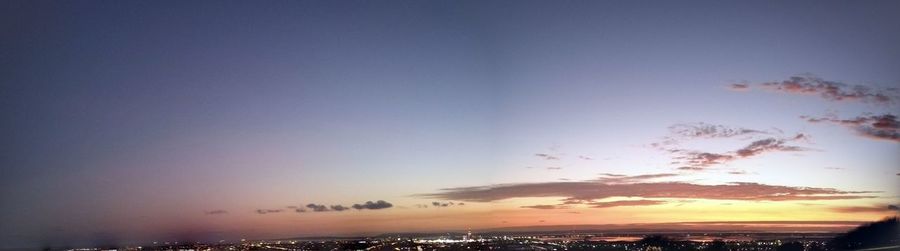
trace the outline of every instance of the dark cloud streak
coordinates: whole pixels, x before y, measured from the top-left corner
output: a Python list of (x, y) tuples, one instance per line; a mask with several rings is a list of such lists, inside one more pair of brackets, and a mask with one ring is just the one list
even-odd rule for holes
[(729, 89), (730, 89), (734, 91), (746, 91), (750, 89), (750, 85), (745, 83), (737, 83), (729, 85)]
[(359, 210), (367, 209), (372, 210), (376, 210), (390, 208), (394, 206), (390, 203), (383, 200), (379, 200), (375, 202), (369, 201), (368, 201), (362, 204), (355, 204), (351, 206), (353, 208)]
[(521, 208), (526, 208), (535, 209), (546, 210), (561, 209), (565, 209), (569, 208), (568, 206), (554, 205), (533, 205), (531, 206), (521, 206)]
[(318, 204), (311, 203), (306, 205), (306, 207), (310, 209), (314, 212), (324, 212), (329, 211), (328, 207), (327, 206)]
[(226, 214), (229, 212), (225, 210), (212, 210), (210, 211), (205, 211), (204, 214), (207, 215), (217, 215)]
[(351, 209), (348, 207), (346, 207), (342, 205), (333, 205), (329, 207), (332, 211), (336, 211), (338, 212), (345, 211)]
[(657, 200), (626, 200), (624, 201), (617, 201), (601, 202), (597, 202), (587, 203), (593, 208), (609, 208), (613, 207), (634, 206), (645, 206), (665, 204), (667, 201)]
[(279, 213), (284, 211), (281, 209), (257, 209), (255, 212), (258, 214), (264, 214)]

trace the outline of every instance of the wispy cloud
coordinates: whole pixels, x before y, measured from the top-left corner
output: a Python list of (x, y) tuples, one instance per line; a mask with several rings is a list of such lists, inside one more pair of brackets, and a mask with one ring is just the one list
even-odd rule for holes
[(701, 123), (674, 124), (668, 128), (673, 135), (688, 138), (725, 138), (751, 134), (767, 134), (768, 132), (764, 131), (744, 128), (710, 124), (699, 122)]
[(746, 91), (750, 90), (750, 85), (746, 83), (733, 83), (735, 84), (731, 84), (727, 87), (731, 90), (736, 91)]
[(417, 194), (418, 197), (475, 202), (487, 202), (517, 198), (552, 197), (563, 197), (567, 204), (588, 203), (598, 200), (614, 197), (689, 199), (768, 201), (840, 200), (847, 199), (872, 198), (871, 191), (845, 191), (828, 188), (798, 187), (769, 185), (756, 183), (730, 183), (718, 185), (695, 184), (682, 182), (628, 183), (608, 183), (598, 180), (591, 181), (528, 183), (492, 185), (485, 186), (446, 188), (437, 193)]
[(255, 212), (258, 214), (263, 214), (280, 213), (284, 211), (281, 209), (257, 209)]
[[(798, 75), (782, 81), (770, 82), (762, 83), (758, 85), (761, 89), (780, 93), (802, 95), (817, 95), (826, 100), (833, 101), (856, 101), (868, 103), (887, 104), (894, 104), (898, 99), (898, 92), (896, 88), (877, 88), (861, 85), (852, 85), (834, 81), (825, 80), (812, 75)], [(749, 84), (744, 89), (739, 88), (735, 89), (733, 84), (731, 90), (745, 90), (749, 88)]]
[(703, 170), (710, 166), (721, 164), (735, 159), (736, 157), (729, 154), (720, 154), (704, 152), (697, 152), (684, 152), (680, 153), (680, 156), (676, 156), (675, 159), (680, 161), (673, 162), (675, 163), (685, 165), (678, 168), (678, 169), (683, 170)]
[[(744, 158), (758, 155), (765, 152), (782, 151), (794, 152), (795, 151), (804, 151), (805, 149), (800, 147), (794, 146), (790, 146), (785, 144), (786, 140), (784, 139), (767, 138), (767, 139), (760, 140), (752, 142), (751, 144), (745, 147), (740, 149), (735, 152), (736, 156)], [(794, 138), (796, 139), (804, 138), (803, 134), (799, 134)]]
[[(808, 135), (801, 134), (791, 137), (781, 137), (776, 135), (781, 134), (780, 130), (771, 131), (704, 123), (688, 123), (676, 124), (669, 127), (669, 135), (664, 137), (662, 141), (653, 143), (649, 146), (673, 155), (674, 161), (670, 164), (677, 165), (679, 170), (697, 171), (704, 170), (712, 166), (718, 165), (743, 158), (747, 158), (769, 152), (788, 151), (802, 151), (807, 149), (786, 144), (791, 141), (808, 140)], [(726, 139), (735, 137), (739, 140), (754, 140), (744, 147), (730, 152), (715, 152), (686, 149), (680, 146), (683, 141), (702, 139)]]
[(753, 157), (764, 153), (773, 152), (791, 152), (806, 151), (810, 149), (797, 146), (789, 145), (788, 142), (801, 140), (805, 140), (808, 136), (802, 134), (798, 134), (790, 138), (767, 138), (754, 141), (746, 146), (731, 152), (723, 153), (715, 153), (683, 150), (671, 151), (675, 155), (673, 164), (682, 165), (677, 169), (682, 170), (704, 170), (712, 166), (722, 164), (740, 159)]
[(896, 142), (900, 142), (900, 123), (895, 115), (891, 114), (884, 114), (882, 115), (864, 115), (849, 119), (840, 119), (834, 116), (822, 117), (801, 116), (801, 118), (811, 123), (830, 123), (840, 125), (854, 130), (859, 135), (867, 138), (879, 140), (884, 140)]
[(216, 215), (227, 214), (228, 212), (229, 211), (218, 209), (220, 210), (216, 210), (206, 211), (203, 213), (206, 215)]
[(546, 153), (538, 153), (534, 155), (545, 160), (559, 160), (560, 158), (558, 156)]

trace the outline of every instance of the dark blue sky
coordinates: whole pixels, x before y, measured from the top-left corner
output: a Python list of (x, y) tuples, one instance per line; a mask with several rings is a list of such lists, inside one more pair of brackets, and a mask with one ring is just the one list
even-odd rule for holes
[[(254, 218), (253, 209), (306, 202), (351, 204), (381, 198), (407, 207), (426, 202), (408, 195), (446, 188), (489, 184), (591, 179), (599, 172), (635, 175), (674, 171), (671, 156), (645, 147), (665, 136), (672, 124), (701, 122), (777, 131), (785, 137), (798, 132), (813, 136), (802, 156), (776, 154), (730, 162), (719, 171), (682, 174), (702, 183), (755, 182), (777, 185), (825, 187), (851, 191), (885, 191), (885, 197), (897, 196), (897, 143), (866, 139), (838, 125), (811, 124), (797, 117), (834, 115), (841, 117), (898, 113), (896, 103), (835, 102), (810, 95), (771, 94), (765, 91), (736, 92), (727, 88), (730, 84), (780, 81), (807, 73), (832, 81), (887, 90), (900, 82), (900, 4), (896, 1), (764, 1), (742, 2), (704, 1), (675, 2), (577, 1), (553, 2), (525, 1), (192, 1), (2, 1), (0, 9), (0, 247), (156, 240), (182, 234), (198, 238), (262, 237), (346, 233), (353, 229), (380, 231), (490, 227), (497, 225), (471, 215), (488, 215), (490, 207), (476, 205), (448, 216), (392, 211), (388, 215), (322, 216), (311, 218)], [(571, 158), (586, 155), (595, 162), (536, 163), (534, 153), (555, 151)], [(689, 212), (666, 217), (633, 213), (627, 222), (724, 219), (702, 218)], [(373, 217), (394, 220), (418, 215), (427, 221), (357, 226)], [(728, 152), (743, 142), (701, 142), (690, 146)], [(812, 215), (809, 220), (833, 219), (868, 220), (872, 215)], [(815, 179), (803, 178), (825, 167), (858, 168), (843, 174), (825, 173)], [(202, 212), (221, 209), (231, 212), (224, 217), (210, 218)], [(885, 201), (841, 202), (830, 206), (889, 203)], [(327, 229), (297, 225), (336, 225)], [(727, 175), (741, 171), (753, 176)]]

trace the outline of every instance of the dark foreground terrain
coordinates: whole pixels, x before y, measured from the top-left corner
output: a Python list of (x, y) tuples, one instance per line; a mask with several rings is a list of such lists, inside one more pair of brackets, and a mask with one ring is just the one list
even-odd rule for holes
[(856, 250), (874, 251), (881, 250), (900, 250), (900, 225), (897, 218), (889, 218), (884, 220), (863, 225), (846, 233), (744, 233), (734, 232), (700, 233), (696, 232), (656, 234), (636, 233), (493, 233), (477, 234), (467, 233), (436, 235), (419, 234), (389, 235), (367, 238), (347, 238), (299, 239), (252, 241), (213, 244), (197, 243), (166, 243), (154, 245), (142, 246), (47, 249), (48, 250), (93, 250), (609, 250), (686, 251), (695, 250), (724, 251), (801, 251)]

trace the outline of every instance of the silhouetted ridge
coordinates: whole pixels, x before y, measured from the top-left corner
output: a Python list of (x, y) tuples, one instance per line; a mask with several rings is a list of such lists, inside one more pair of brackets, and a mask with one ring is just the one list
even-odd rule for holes
[(834, 238), (828, 245), (835, 250), (851, 250), (871, 248), (880, 248), (900, 245), (900, 220), (896, 217), (892, 217), (884, 220), (863, 225), (853, 230)]

